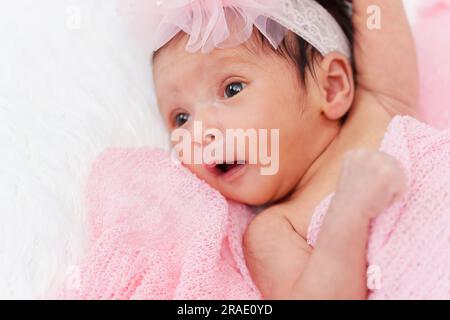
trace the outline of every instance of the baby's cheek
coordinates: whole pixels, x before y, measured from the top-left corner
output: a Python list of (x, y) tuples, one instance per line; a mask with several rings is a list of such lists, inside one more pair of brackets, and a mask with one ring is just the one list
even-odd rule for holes
[(182, 165), (190, 171), (195, 174), (197, 174), (198, 169), (197, 169), (195, 165), (184, 163), (182, 161)]

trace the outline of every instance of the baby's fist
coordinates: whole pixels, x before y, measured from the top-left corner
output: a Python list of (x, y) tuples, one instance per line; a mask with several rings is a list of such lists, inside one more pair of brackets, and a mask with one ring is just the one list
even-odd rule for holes
[(346, 203), (362, 213), (362, 214), (371, 219), (377, 216), (402, 196), (406, 188), (406, 178), (403, 171), (396, 159), (382, 152), (360, 149), (362, 150), (354, 150), (347, 153), (344, 160), (335, 200), (342, 204)]

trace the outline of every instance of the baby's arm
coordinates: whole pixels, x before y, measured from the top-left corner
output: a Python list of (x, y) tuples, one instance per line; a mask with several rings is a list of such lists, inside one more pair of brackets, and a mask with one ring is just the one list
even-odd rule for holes
[[(402, 0), (353, 0), (353, 19), (355, 43), (354, 48), (358, 87), (364, 91), (374, 94), (391, 114), (410, 114), (414, 115), (417, 109), (419, 89), (418, 69), (415, 45)], [(380, 8), (380, 29), (369, 29), (372, 16), (376, 16), (376, 11), (367, 10)]]
[(316, 246), (313, 251), (307, 243), (293, 228), (287, 219), (283, 217), (282, 211), (276, 208), (270, 208), (263, 212), (252, 221), (244, 238), (244, 251), (248, 267), (254, 281), (265, 299), (366, 299), (366, 271), (365, 252), (368, 234), (368, 219), (361, 219), (356, 211), (348, 208), (335, 207), (328, 212)]
[(370, 219), (364, 216), (358, 207), (349, 205), (349, 203), (340, 203), (333, 201), (322, 226), (319, 237), (313, 252), (291, 291), (290, 299), (366, 299), (367, 295), (366, 272), (366, 251)]
[(312, 250), (305, 240), (296, 233), (293, 227), (285, 216), (281, 207), (270, 207), (257, 215), (252, 221), (248, 227), (244, 236), (243, 243), (244, 254), (248, 268), (254, 282), (262, 294), (264, 299), (290, 299), (290, 294), (294, 285), (302, 271), (304, 270)]
[(361, 150), (350, 153), (346, 158), (338, 187), (326, 217), (314, 250), (307, 245), (305, 240), (296, 233), (279, 207), (272, 207), (255, 218), (248, 228), (244, 237), (244, 251), (249, 269), (254, 281), (266, 299), (365, 299), (367, 294), (366, 279), (366, 250), (370, 220), (375, 217), (392, 203), (402, 192), (404, 184), (404, 177), (395, 160), (382, 153)]

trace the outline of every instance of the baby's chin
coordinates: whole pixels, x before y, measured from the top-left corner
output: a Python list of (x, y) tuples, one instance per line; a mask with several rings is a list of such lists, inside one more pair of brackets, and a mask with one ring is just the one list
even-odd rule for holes
[(229, 184), (230, 185), (225, 184), (217, 186), (216, 188), (226, 199), (251, 206), (263, 206), (278, 200), (279, 196), (275, 193), (277, 189), (274, 182), (269, 176), (253, 176), (250, 174), (242, 179), (239, 183)]
[(244, 192), (238, 194), (234, 192), (229, 193), (221, 192), (227, 200), (233, 201), (235, 202), (244, 204), (250, 206), (254, 206), (254, 207), (267, 205), (270, 201), (270, 197), (266, 197), (263, 195), (256, 193), (248, 193)]
[(261, 174), (258, 166), (255, 166), (246, 164), (244, 169), (233, 176), (227, 178), (223, 175), (213, 171), (213, 174), (212, 174), (197, 166), (186, 166), (188, 169), (201, 179), (207, 182), (210, 186), (218, 191), (228, 200), (251, 206), (263, 206), (276, 201), (283, 196), (278, 194), (282, 186), (278, 185), (280, 178), (278, 175), (263, 175)]

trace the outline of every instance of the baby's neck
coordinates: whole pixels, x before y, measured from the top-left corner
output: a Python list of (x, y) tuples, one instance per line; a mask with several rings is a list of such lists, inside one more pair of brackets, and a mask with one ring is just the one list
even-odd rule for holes
[(385, 111), (375, 99), (366, 95), (362, 97), (356, 97), (354, 104), (347, 118), (340, 131), (329, 145), (324, 151), (310, 167), (299, 183), (298, 187), (306, 186), (317, 174), (323, 168), (336, 163), (341, 163), (344, 156), (348, 151), (355, 149), (364, 149), (379, 150), (388, 125), (392, 119), (392, 115)]
[(351, 150), (363, 148), (364, 149), (379, 150), (387, 128), (393, 116), (380, 106), (379, 102), (365, 94), (363, 98), (357, 97), (347, 118), (340, 131), (329, 145), (310, 167), (295, 188), (288, 198), (282, 201), (288, 205), (293, 213), (291, 222), (298, 233), (305, 237), (314, 209), (324, 197), (335, 191), (341, 170), (343, 159), (346, 153)]

